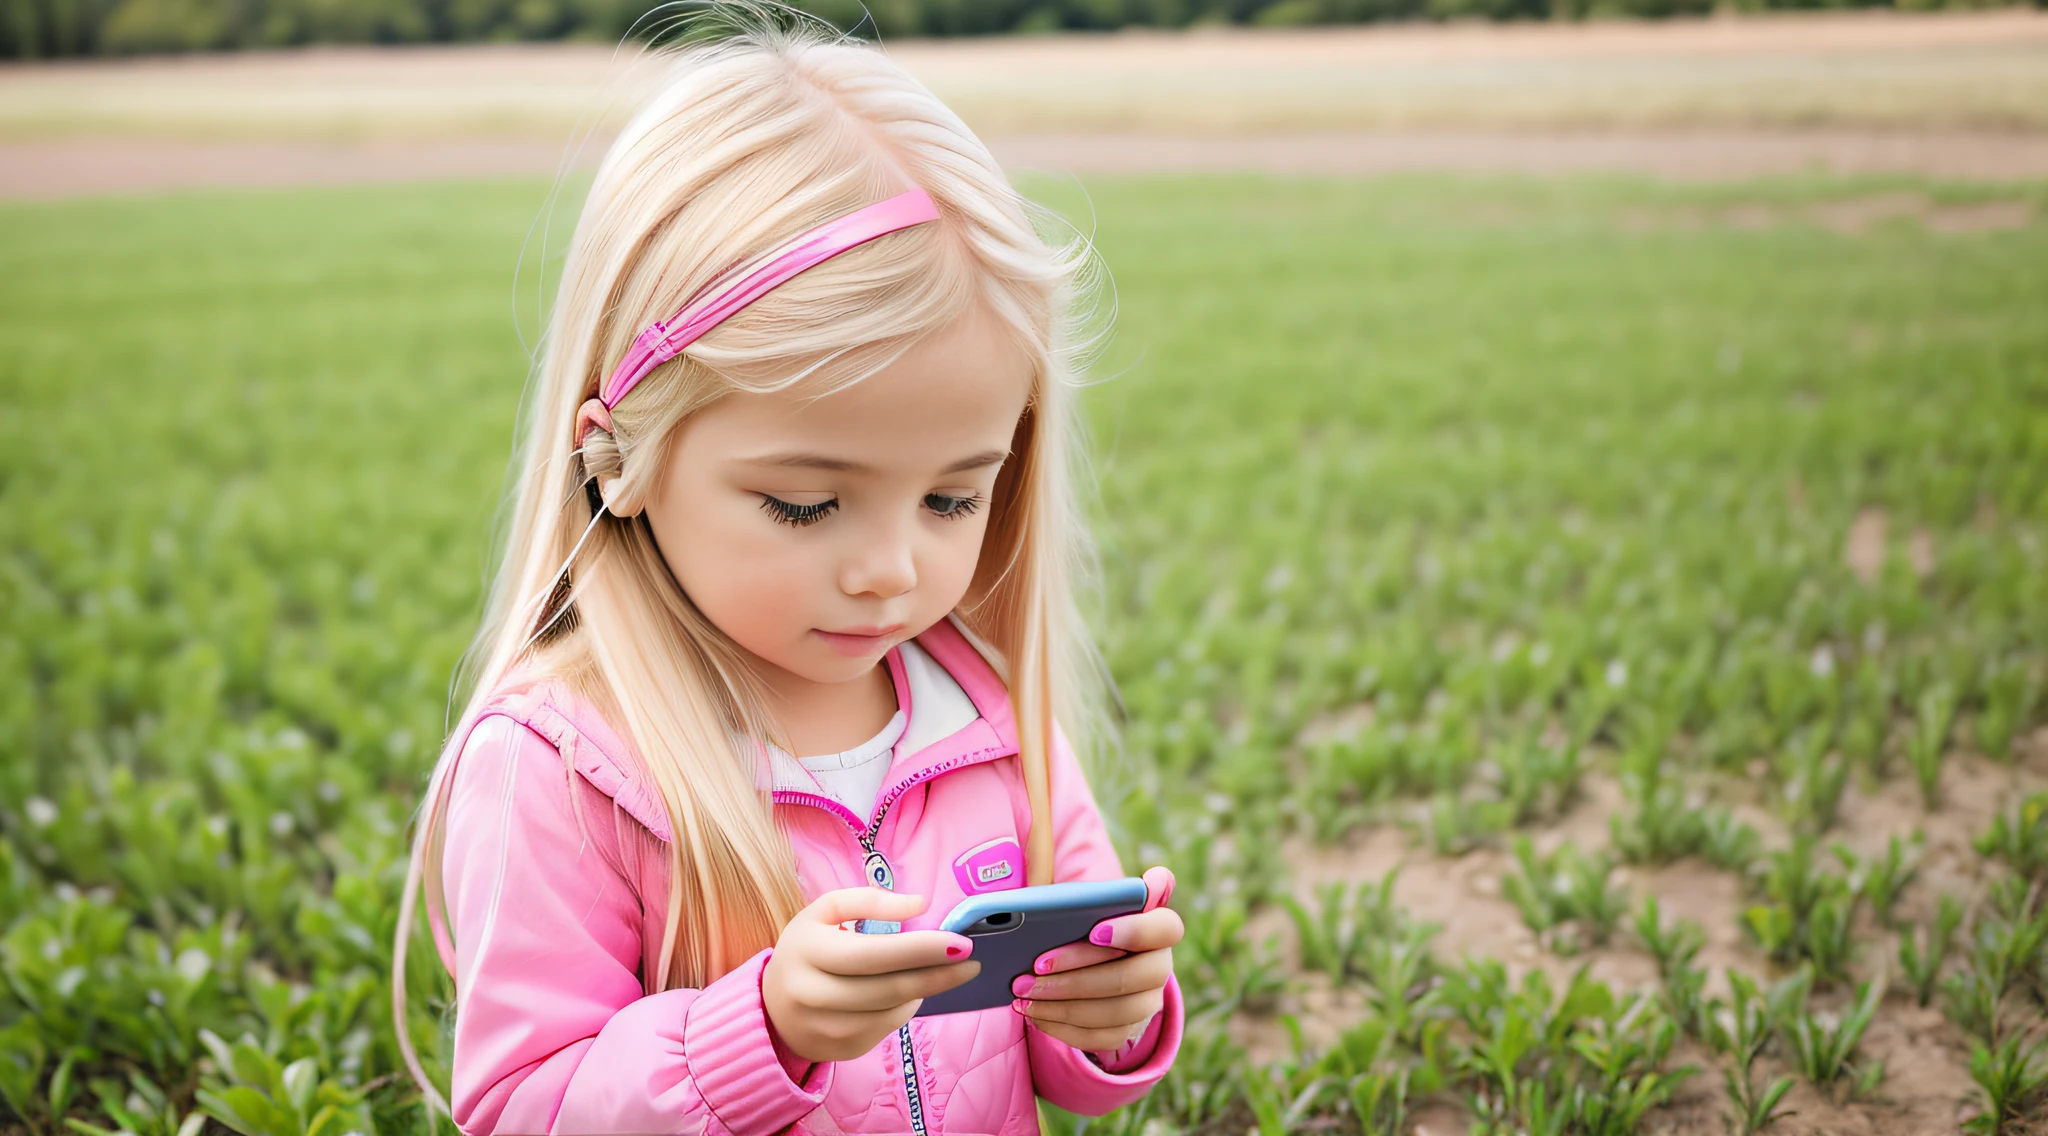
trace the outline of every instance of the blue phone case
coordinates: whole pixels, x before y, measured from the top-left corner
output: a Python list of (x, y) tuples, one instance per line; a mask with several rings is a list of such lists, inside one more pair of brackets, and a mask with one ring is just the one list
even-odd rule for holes
[(964, 1012), (1008, 1005), (1013, 999), (1011, 984), (1017, 976), (1032, 973), (1037, 958), (1050, 949), (1086, 939), (1096, 924), (1108, 918), (1142, 911), (1148, 890), (1140, 877), (1102, 881), (1080, 881), (998, 891), (965, 898), (950, 911), (938, 929), (965, 935), (974, 941), (972, 957), (981, 962), (977, 977), (958, 987), (923, 1000), (916, 1016)]

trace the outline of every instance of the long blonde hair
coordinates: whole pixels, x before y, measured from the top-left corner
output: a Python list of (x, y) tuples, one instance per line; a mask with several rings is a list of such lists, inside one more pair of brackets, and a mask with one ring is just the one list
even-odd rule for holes
[[(1052, 880), (1047, 754), (1056, 718), (1085, 755), (1109, 733), (1104, 670), (1075, 599), (1097, 568), (1075, 488), (1087, 474), (1077, 405), (1080, 299), (1095, 277), (1087, 240), (1052, 242), (1040, 232), (1048, 217), (1013, 190), (987, 149), (959, 118), (876, 47), (824, 32), (812, 23), (758, 20), (725, 36), (659, 52), (669, 70), (659, 91), (629, 122), (600, 163), (572, 239), (525, 411), (508, 527), (482, 624), (464, 664), (464, 720), (517, 673), (554, 676), (598, 708), (628, 742), (671, 818), (670, 892), (658, 970), (642, 975), (645, 991), (704, 986), (772, 942), (801, 905), (791, 845), (756, 777), (757, 738), (773, 738), (768, 702), (737, 646), (676, 587), (642, 516), (594, 515), (585, 484), (597, 473), (617, 473), (622, 510), (645, 499), (680, 424), (731, 390), (770, 392), (806, 382), (825, 393), (863, 379), (979, 303), (1034, 362), (1031, 392), (995, 489), (978, 570), (955, 614), (1011, 689), (1034, 822), (1026, 861), (1031, 883)], [(613, 410), (611, 431), (593, 430), (580, 451), (572, 445), (574, 415), (645, 325), (668, 317), (715, 278), (817, 225), (915, 184), (935, 200), (942, 219), (883, 237), (788, 281), (661, 365)], [(433, 913), (442, 914), (443, 789), (456, 749), (451, 738), (432, 773), (413, 843), (394, 949), (393, 1006), (403, 1056), (430, 1103), (448, 1110), (418, 1062), (405, 1021), (405, 955), (420, 887)]]

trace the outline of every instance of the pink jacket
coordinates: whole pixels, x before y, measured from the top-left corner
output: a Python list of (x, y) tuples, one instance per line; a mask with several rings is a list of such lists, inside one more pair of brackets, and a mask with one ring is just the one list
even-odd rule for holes
[[(817, 1064), (800, 1084), (806, 1062), (778, 1050), (768, 1029), (759, 986), (770, 947), (705, 987), (645, 995), (641, 975), (656, 965), (667, 906), (669, 818), (620, 737), (558, 682), (506, 687), (466, 719), (452, 736), (444, 890), (461, 946), (432, 918), (438, 949), (458, 988), (450, 1105), (462, 1133), (800, 1133), (1037, 1134), (1036, 1095), (1072, 1112), (1095, 1116), (1140, 1098), (1169, 1070), (1180, 1040), (1184, 1008), (1175, 982), (1146, 1036), (1119, 1055), (1088, 1055), (1050, 1036), (1008, 1008), (914, 1019), (858, 1060)], [(948, 618), (885, 657), (907, 721), (870, 823), (826, 796), (802, 765), (776, 758), (773, 796), (791, 834), (802, 897), (865, 884), (863, 835), (893, 865), (897, 890), (929, 896), (929, 907), (904, 929), (932, 928), (964, 894), (1021, 886), (1029, 819), (1010, 700), (998, 675)], [(1125, 874), (1063, 731), (1056, 726), (1052, 774), (1056, 880), (1109, 879)], [(485, 921), (494, 890), (500, 895), (496, 920)]]

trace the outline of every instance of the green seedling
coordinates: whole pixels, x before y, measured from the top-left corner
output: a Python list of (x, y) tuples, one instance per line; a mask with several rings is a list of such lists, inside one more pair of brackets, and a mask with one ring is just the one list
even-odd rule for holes
[(1994, 1044), (2001, 1040), (2003, 1023), (2002, 1012), (2003, 991), (1997, 978), (1967, 968), (1950, 975), (1940, 983), (1944, 998), (1943, 1011), (1961, 1030), (1973, 1037)]
[(1733, 1107), (1735, 1126), (1743, 1136), (1758, 1131), (1775, 1120), (1792, 1114), (1776, 1109), (1793, 1084), (1792, 1078), (1784, 1075), (1761, 1087), (1756, 1084), (1752, 1067), (1768, 1043), (1778, 1023), (1784, 1019), (1794, 996), (1803, 999), (1807, 986), (1804, 972), (1798, 973), (1767, 996), (1751, 978), (1731, 969), (1728, 974), (1731, 992), (1730, 1002), (1716, 1006), (1707, 1042), (1729, 1061), (1724, 1068), (1724, 1091)]
[(1260, 1012), (1271, 1009), (1284, 989), (1285, 980), (1280, 971), (1281, 960), (1270, 936), (1265, 943), (1253, 943), (1246, 931), (1250, 911), (1240, 894), (1218, 895), (1198, 890), (1180, 910), (1186, 927), (1181, 946), (1190, 959), (1182, 978), (1200, 1004)]
[(1956, 693), (1953, 686), (1944, 682), (1937, 682), (1922, 692), (1916, 704), (1914, 720), (1906, 744), (1906, 754), (1921, 793), (1924, 807), (1931, 811), (1938, 805), (1940, 771), (1945, 753), (1946, 742), (1956, 706)]
[(2007, 875), (1996, 880), (1986, 889), (1985, 905), (1991, 917), (2013, 923), (2024, 923), (2030, 921), (2036, 909), (2035, 904), (2040, 887), (2019, 876)]
[(1799, 950), (1798, 924), (1790, 909), (1782, 905), (1755, 905), (1744, 910), (1743, 917), (1743, 928), (1757, 945), (1776, 963), (1789, 963), (1797, 957)]
[(254, 1136), (280, 1136), (287, 1133), (309, 1136), (341, 1136), (350, 1131), (371, 1131), (365, 1093), (320, 1075), (318, 1059), (308, 1056), (284, 1065), (258, 1045), (254, 1037), (246, 1034), (232, 1044), (203, 1028), (199, 1037), (211, 1053), (224, 1083), (197, 1091), (198, 1102), (210, 1116), (238, 1132)]
[(1814, 853), (1815, 843), (1811, 836), (1796, 836), (1787, 848), (1769, 854), (1761, 881), (1762, 890), (1768, 898), (1787, 909), (1795, 921), (1803, 922), (1817, 905), (1828, 896), (1846, 893), (1846, 881), (1824, 871), (1817, 862)]
[(1859, 897), (1846, 879), (1821, 870), (1814, 858), (1812, 838), (1803, 835), (1796, 837), (1789, 848), (1770, 854), (1760, 880), (1761, 889), (1771, 902), (1754, 905), (1744, 911), (1743, 924), (1748, 934), (1774, 961), (1787, 965), (1803, 960), (1811, 965), (1817, 978), (1826, 982), (1848, 977), (1847, 967), (1855, 952), (1853, 924)]
[(2048, 1103), (2048, 1063), (2042, 1059), (2048, 1051), (2048, 1043), (2026, 1043), (2022, 1037), (2012, 1036), (1990, 1049), (1980, 1042), (1973, 1042), (1970, 1073), (1984, 1097), (1984, 1110), (1964, 1124), (1964, 1130), (1972, 1136), (2006, 1136), (2021, 1131), (2021, 1122)]
[(1244, 1093), (1243, 1085), (1248, 1064), (1244, 1050), (1232, 1041), (1225, 1025), (1229, 1014), (1210, 1010), (1190, 1016), (1183, 1046), (1176, 1056), (1174, 1065), (1155, 1091), (1167, 1113), (1193, 1128), (1220, 1122)]
[(1344, 1083), (1347, 1099), (1361, 1132), (1399, 1133), (1406, 1131), (1410, 1090), (1410, 1073), (1406, 1068), (1388, 1071), (1359, 1073)]
[(1987, 662), (1980, 686), (1983, 703), (1976, 716), (1975, 731), (1979, 751), (1988, 757), (2002, 761), (2010, 760), (2012, 738), (2031, 710), (2037, 693), (2034, 671), (2021, 660), (2007, 660), (2003, 662)]
[(1556, 816), (1573, 803), (1584, 768), (1583, 750), (1569, 743), (1552, 747), (1533, 737), (1524, 736), (1498, 748), (1494, 757), (1502, 775), (1502, 797), (1511, 807), (1511, 824), (1520, 826), (1539, 819)]
[(1854, 900), (1838, 896), (1829, 896), (1814, 906), (1802, 931), (1799, 954), (1814, 967), (1817, 978), (1826, 981), (1846, 980), (1849, 976), (1849, 965), (1856, 951), (1853, 933)]
[(1800, 731), (1787, 745), (1780, 763), (1782, 813), (1802, 832), (1821, 833), (1834, 827), (1848, 779), (1849, 764), (1829, 749), (1833, 734), (1831, 725), (1815, 725)]
[(1375, 935), (1363, 951), (1363, 977), (1367, 985), (1367, 1000), (1397, 1039), (1419, 1047), (1425, 1026), (1424, 1005), (1435, 968), (1427, 947), (1437, 928), (1422, 923)]
[[(1340, 1088), (1334, 1077), (1314, 1077), (1305, 1084), (1295, 1086), (1284, 1068), (1268, 1067), (1248, 1074), (1243, 1083), (1246, 1101), (1254, 1115), (1257, 1136), (1283, 1136), (1301, 1130), (1302, 1123), (1317, 1106), (1325, 1095)], [(1290, 1014), (1284, 1019), (1299, 1042), (1299, 1028)]]
[(1667, 927), (1661, 921), (1659, 902), (1653, 894), (1645, 897), (1634, 918), (1632, 928), (1637, 938), (1656, 960), (1660, 976), (1668, 981), (1673, 973), (1689, 966), (1705, 943), (1705, 931), (1693, 920), (1679, 919)]
[(1836, 843), (1832, 850), (1846, 871), (1849, 891), (1869, 903), (1874, 918), (1887, 927), (1894, 926), (1893, 911), (1905, 888), (1916, 878), (1924, 840), (1923, 835), (1916, 829), (1909, 842), (1896, 835), (1890, 836), (1884, 856), (1862, 861), (1844, 845)]
[(1303, 968), (1324, 971), (1335, 982), (1343, 983), (1352, 968), (1352, 961), (1363, 947), (1367, 931), (1358, 924), (1343, 881), (1332, 881), (1319, 888), (1313, 910), (1290, 895), (1283, 895), (1280, 900), (1296, 928), (1299, 962)]
[(1501, 880), (1501, 891), (1521, 912), (1526, 925), (1542, 939), (1565, 954), (1578, 950), (1579, 938), (1596, 945), (1605, 943), (1625, 911), (1625, 892), (1609, 883), (1613, 868), (1604, 856), (1582, 854), (1568, 842), (1547, 856), (1538, 856), (1528, 836), (1517, 834), (1512, 845), (1520, 871)]
[(1407, 920), (1394, 901), (1392, 890), (1399, 871), (1398, 867), (1378, 881), (1360, 880), (1348, 891), (1343, 881), (1332, 881), (1319, 888), (1313, 912), (1290, 895), (1279, 898), (1296, 928), (1300, 961), (1304, 968), (1322, 970), (1337, 984), (1362, 971), (1365, 956), (1374, 944), (1384, 943), (1406, 930)]
[(1709, 862), (1722, 869), (1740, 874), (1748, 874), (1761, 854), (1761, 840), (1754, 828), (1738, 819), (1728, 809), (1708, 808), (1702, 811), (1702, 837), (1699, 852)]
[(91, 1085), (103, 1112), (120, 1126), (117, 1130), (104, 1128), (75, 1117), (66, 1117), (66, 1123), (74, 1133), (89, 1136), (199, 1136), (208, 1116), (198, 1111), (183, 1117), (167, 1092), (139, 1070), (130, 1070), (127, 1084), (111, 1078), (92, 1078)]
[(1980, 855), (2003, 860), (2011, 870), (2024, 880), (2048, 879), (2048, 792), (2031, 794), (2017, 803), (2010, 814), (2001, 813), (1994, 816), (1988, 829), (1973, 842)]
[(1882, 1078), (1882, 1062), (1855, 1062), (1856, 1050), (1882, 999), (1885, 984), (1881, 977), (1860, 984), (1853, 1007), (1838, 1019), (1826, 1013), (1809, 1011), (1802, 1006), (1781, 1029), (1781, 1036), (1792, 1064), (1816, 1089), (1831, 1090), (1838, 1105), (1850, 1095), (1867, 1096)]
[(1739, 1071), (1734, 1065), (1723, 1069), (1724, 1092), (1731, 1106), (1733, 1130), (1741, 1136), (1750, 1136), (1776, 1121), (1796, 1114), (1795, 1110), (1781, 1110), (1777, 1107), (1795, 1083), (1793, 1076), (1781, 1075), (1762, 1087), (1756, 1084), (1752, 1072), (1746, 1066)]
[(1440, 856), (1461, 855), (1490, 841), (1509, 828), (1513, 810), (1512, 804), (1504, 801), (1466, 801), (1451, 793), (1441, 792), (1432, 797), (1425, 817), (1427, 836), (1433, 851)]
[(1898, 957), (1903, 972), (1914, 991), (1917, 1005), (1924, 1007), (1930, 1003), (1941, 969), (1953, 943), (1954, 935), (1962, 920), (1962, 909), (1951, 896), (1943, 895), (1940, 899), (1936, 916), (1931, 924), (1917, 931), (1909, 929), (1900, 936)]

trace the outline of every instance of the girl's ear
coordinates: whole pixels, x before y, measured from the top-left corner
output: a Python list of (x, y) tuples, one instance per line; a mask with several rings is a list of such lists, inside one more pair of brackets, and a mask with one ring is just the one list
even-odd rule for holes
[(575, 445), (583, 454), (584, 469), (596, 480), (598, 491), (607, 511), (618, 517), (628, 517), (637, 513), (639, 508), (623, 509), (620, 503), (621, 490), (620, 485), (621, 464), (610, 414), (602, 402), (594, 398), (585, 401), (578, 409), (575, 426)]
[(584, 446), (587, 435), (593, 426), (607, 433), (612, 431), (612, 421), (608, 410), (602, 401), (595, 397), (587, 400), (580, 406), (576, 416), (574, 431), (574, 448), (581, 450)]

